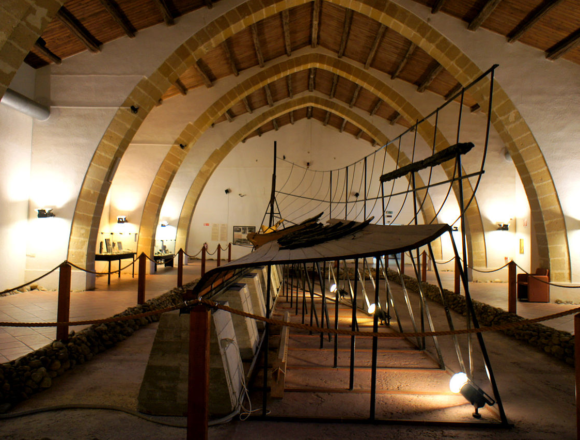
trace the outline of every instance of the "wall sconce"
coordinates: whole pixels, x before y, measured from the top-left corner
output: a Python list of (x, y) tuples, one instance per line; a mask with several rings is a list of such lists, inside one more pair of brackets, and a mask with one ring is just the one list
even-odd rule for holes
[(179, 145), (181, 149), (185, 149), (186, 147), (186, 145), (181, 143)]
[(42, 209), (36, 209), (37, 213), (37, 218), (46, 218), (55, 217), (55, 214), (53, 213), (51, 208), (44, 208)]
[(458, 227), (457, 226), (453, 226), (452, 229), (452, 231), (456, 232), (457, 230), (458, 232)]
[(128, 221), (126, 217), (127, 216), (118, 216), (117, 219), (117, 223), (121, 224), (129, 222)]
[(168, 222), (166, 221), (162, 221), (160, 224), (161, 227), (166, 227), (168, 226)]
[(498, 227), (497, 230), (502, 231), (509, 231), (509, 223), (506, 224), (502, 223), (498, 223)]
[(227, 188), (229, 189), (225, 189), (225, 194), (229, 194), (231, 191), (231, 189)]
[(137, 114), (139, 110), (139, 107), (134, 105), (132, 105), (131, 104), (130, 109), (133, 114)]
[(355, 198), (357, 198), (361, 195), (360, 194), (359, 192), (355, 192), (354, 194)]

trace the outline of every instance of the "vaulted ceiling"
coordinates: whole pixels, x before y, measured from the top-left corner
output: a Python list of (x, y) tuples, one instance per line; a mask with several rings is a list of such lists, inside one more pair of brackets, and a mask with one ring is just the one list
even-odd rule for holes
[[(165, 94), (160, 102), (198, 87), (210, 87), (218, 80), (286, 55), (307, 46), (319, 46), (363, 65), (365, 69), (373, 68), (416, 86), (418, 92), (430, 91), (447, 99), (459, 90), (460, 84), (426, 52), (398, 33), (361, 14), (339, 6), (317, 0), (293, 8), (265, 19), (234, 35), (212, 50), (181, 76)], [(179, 16), (203, 7), (213, 7), (213, 0), (69, 0), (47, 28), (25, 60), (31, 66), (38, 68), (86, 50), (99, 52), (103, 44), (126, 35), (136, 39), (139, 30), (164, 22), (170, 27)], [(580, 8), (575, 0), (415, 0), (432, 8), (432, 13), (443, 12), (462, 19), (473, 32), (482, 27), (504, 35), (509, 42), (519, 41), (545, 51), (549, 59), (562, 57), (580, 64), (580, 48), (576, 46), (580, 41)], [(279, 80), (255, 92), (229, 110), (216, 123), (234, 119), (240, 115), (277, 102), (304, 91), (317, 91), (389, 121), (408, 127), (412, 124), (373, 94), (351, 81), (318, 69), (310, 69)], [(309, 109), (280, 118), (258, 129), (253, 135), (258, 135), (304, 117), (312, 117), (340, 130), (375, 142), (345, 121), (317, 109)], [(472, 112), (480, 109), (468, 92), (463, 102)]]

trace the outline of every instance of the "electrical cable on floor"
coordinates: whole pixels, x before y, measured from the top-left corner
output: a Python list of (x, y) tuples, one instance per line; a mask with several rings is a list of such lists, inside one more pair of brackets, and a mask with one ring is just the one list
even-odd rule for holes
[[(147, 416), (131, 409), (108, 405), (76, 404), (72, 404), (68, 405), (58, 405), (30, 410), (9, 414), (0, 414), (0, 420), (5, 420), (23, 417), (47, 412), (67, 410), (104, 410), (122, 412), (139, 418), (149, 422), (165, 426), (184, 429), (187, 428), (187, 425), (162, 421), (150, 416)], [(231, 413), (221, 418), (209, 421), (208, 426), (214, 426), (230, 422), (235, 417), (240, 413), (239, 407)], [(178, 416), (167, 416), (170, 417), (180, 417)]]

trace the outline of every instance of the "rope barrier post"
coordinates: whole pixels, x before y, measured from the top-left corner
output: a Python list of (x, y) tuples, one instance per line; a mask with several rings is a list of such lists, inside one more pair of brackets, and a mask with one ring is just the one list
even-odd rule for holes
[(221, 244), (218, 244), (217, 251), (217, 267), (220, 267), (221, 263)]
[(517, 295), (516, 268), (516, 264), (513, 260), (508, 263), (508, 312), (513, 313), (517, 313), (517, 303), (516, 299)]
[(201, 265), (201, 276), (204, 276), (206, 271), (206, 259), (207, 247), (207, 243), (204, 243), (201, 250), (202, 254)]
[(210, 331), (210, 309), (204, 306), (201, 305), (193, 307), (190, 311), (189, 348), (188, 400), (187, 431), (187, 440), (193, 440), (208, 439), (209, 397)]
[(147, 258), (144, 252), (139, 257), (139, 262), (138, 285), (138, 293), (137, 304), (144, 304), (145, 300), (146, 268)]
[[(580, 388), (579, 390), (580, 382), (580, 338), (576, 337), (575, 340), (575, 366), (576, 388), (576, 405), (577, 427), (577, 438), (580, 439)], [(574, 317), (574, 335), (580, 335), (580, 314), (576, 314)]]
[(232, 258), (232, 243), (230, 243), (232, 242), (228, 243), (228, 262), (231, 262)]
[(460, 295), (460, 269), (459, 265), (460, 263), (458, 258), (456, 258), (455, 261), (455, 267), (454, 288), (454, 292), (455, 294)]
[(178, 267), (177, 282), (177, 286), (182, 288), (183, 284), (183, 274), (184, 256), (184, 252), (181, 248), (178, 253)]
[(425, 251), (422, 253), (421, 270), (421, 278), (422, 282), (426, 282), (427, 280), (427, 254)]
[[(70, 308), (71, 278), (71, 267), (67, 262), (65, 262), (60, 265), (58, 299), (57, 318), (57, 322), (69, 322)], [(67, 340), (68, 338), (69, 329), (68, 325), (59, 326), (57, 326), (56, 339), (59, 340)]]

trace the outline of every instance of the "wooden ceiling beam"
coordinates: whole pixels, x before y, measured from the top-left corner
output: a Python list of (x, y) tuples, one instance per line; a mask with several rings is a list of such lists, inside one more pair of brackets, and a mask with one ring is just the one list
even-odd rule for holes
[(355, 90), (349, 104), (349, 108), (353, 108), (356, 103), (356, 101), (358, 98), (361, 88), (362, 90), (362, 85), (358, 85)]
[(287, 83), (288, 95), (291, 100), (293, 97), (293, 92), (292, 79), (292, 75), (289, 75), (285, 78), (287, 78)]
[(188, 90), (187, 88), (179, 78), (177, 78), (174, 83), (174, 85), (181, 94), (185, 96), (186, 95)]
[(290, 23), (289, 10), (287, 9), (282, 12), (282, 20), (284, 36), (286, 54), (288, 57), (291, 56), (291, 44)]
[(444, 69), (442, 65), (438, 64), (437, 65), (437, 66), (430, 71), (424, 81), (418, 86), (417, 91), (421, 93), (424, 92), (433, 81)]
[(247, 98), (248, 97), (243, 97), (242, 100), (246, 109), (248, 113), (252, 114), (253, 112), (253, 111)]
[(512, 43), (518, 40), (526, 32), (533, 26), (544, 16), (552, 9), (564, 0), (545, 0), (543, 3), (529, 13), (507, 36), (508, 42)]
[(290, 117), (290, 121), (293, 126), (295, 122), (294, 117), (294, 112), (292, 111), (289, 112)]
[(462, 84), (458, 82), (444, 97), (445, 102), (446, 101), (448, 100), (456, 94), (463, 88)]
[(372, 116), (376, 114), (383, 102), (382, 99), (379, 98), (377, 102), (372, 109), (370, 113), (370, 116)]
[(356, 139), (359, 140), (362, 136), (364, 132), (362, 129), (361, 129), (356, 136)]
[(60, 64), (62, 63), (62, 59), (55, 54), (46, 47), (46, 43), (42, 38), (38, 38), (38, 39), (35, 43), (34, 47), (43, 55), (51, 61), (56, 64)]
[(324, 126), (327, 126), (329, 122), (331, 114), (330, 111), (327, 111), (324, 122), (323, 123)]
[(277, 131), (279, 130), (279, 126), (275, 117), (273, 120), (272, 118), (272, 123), (276, 132)]
[(468, 25), (468, 29), (472, 31), (476, 31), (489, 17), (501, 2), (503, 0), (487, 0), (486, 4), (482, 8), (477, 15)]
[(386, 26), (381, 24), (380, 28), (376, 35), (367, 58), (364, 68), (367, 70), (369, 69), (373, 61), (380, 43), (383, 36), (387, 28)]
[(329, 96), (330, 99), (333, 99), (335, 96), (336, 91), (339, 78), (339, 77), (336, 73), (333, 78), (333, 80), (330, 93)]
[(313, 5), (312, 21), (311, 40), (311, 47), (316, 48), (318, 44), (319, 23), (320, 17), (321, 6), (322, 0), (314, 0)]
[(432, 7), (431, 12), (433, 14), (434, 14), (440, 11), (444, 4), (446, 0), (436, 0)]
[(315, 68), (311, 68), (309, 74), (309, 83), (308, 88), (309, 92), (313, 93), (315, 86)]
[(307, 119), (311, 119), (312, 117), (312, 106), (308, 106), (307, 109)]
[(78, 38), (90, 51), (95, 53), (100, 52), (100, 44), (93, 35), (90, 34), (84, 27), (65, 7), (61, 7), (57, 14), (57, 18), (68, 28), (70, 32)]
[(546, 51), (546, 58), (551, 60), (555, 60), (559, 58), (575, 47), (580, 43), (580, 28), (573, 33), (556, 44)]
[(390, 125), (394, 125), (400, 120), (401, 116), (401, 114), (397, 112), (395, 112), (395, 114), (389, 121)]
[(344, 54), (349, 36), (352, 22), (353, 14), (353, 10), (347, 8), (345, 14), (345, 18), (342, 36), (340, 46), (338, 53), (338, 58), (341, 58)]
[(344, 130), (347, 122), (346, 118), (345, 120), (344, 118), (340, 128), (340, 132), (341, 134)]
[(264, 87), (264, 89), (266, 96), (267, 101), (269, 106), (272, 107), (274, 106), (274, 102), (269, 85), (270, 84), (266, 84)]
[(405, 66), (414, 52), (416, 48), (416, 44), (411, 42), (411, 43), (406, 53), (394, 72), (391, 76), (391, 79), (396, 79), (402, 71)]
[(231, 69), (235, 77), (239, 76), (239, 71), (235, 63), (235, 61), (233, 57), (229, 48), (228, 41), (229, 40), (225, 40), (222, 44), (226, 57)]
[(99, 0), (103, 6), (117, 23), (123, 30), (129, 38), (134, 38), (137, 32), (135, 28), (127, 17), (114, 0)]
[(226, 118), (229, 122), (233, 122), (234, 118), (230, 112), (229, 108), (228, 110), (226, 110), (224, 114)]
[(256, 24), (255, 23), (250, 26), (250, 28), (253, 40), (255, 50), (258, 60), (260, 67), (264, 68), (264, 60), (259, 41), (258, 32)]
[(153, 0), (153, 1), (158, 8), (166, 25), (171, 26), (175, 24), (174, 18), (167, 5), (165, 0)]
[(211, 88), (213, 85), (212, 81), (209, 78), (205, 72), (204, 72), (199, 64), (199, 60), (194, 63), (194, 67), (197, 72), (201, 77), (203, 81), (207, 88)]

